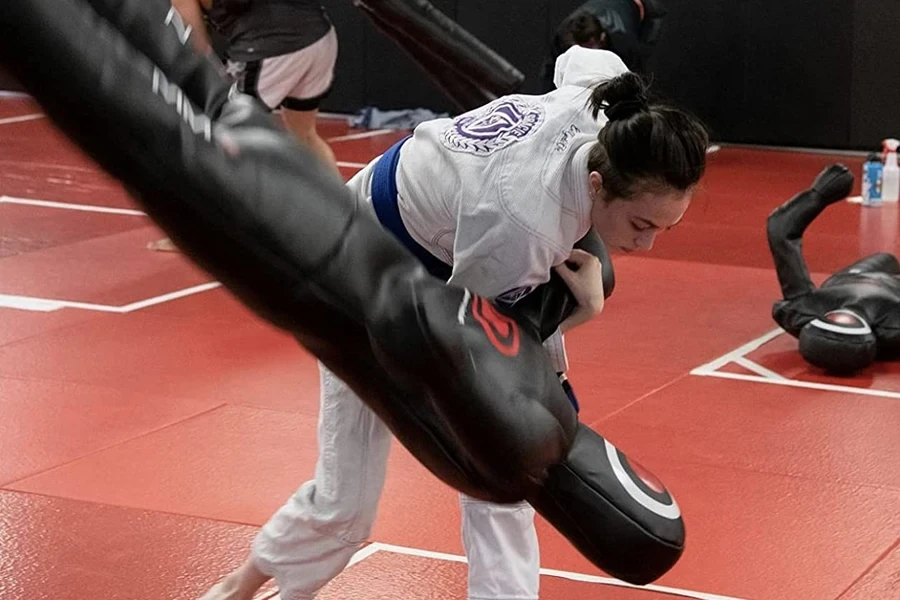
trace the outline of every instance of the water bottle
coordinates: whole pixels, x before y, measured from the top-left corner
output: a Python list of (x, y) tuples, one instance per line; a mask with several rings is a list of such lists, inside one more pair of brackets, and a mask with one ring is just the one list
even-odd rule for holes
[(869, 154), (863, 167), (862, 188), (862, 204), (865, 206), (879, 206), (882, 202), (882, 187), (884, 166), (879, 155), (875, 153)]
[(882, 177), (882, 198), (884, 202), (897, 202), (900, 198), (900, 167), (898, 167), (898, 158), (897, 153), (900, 146), (900, 140), (890, 138), (883, 141), (884, 149), (884, 169)]

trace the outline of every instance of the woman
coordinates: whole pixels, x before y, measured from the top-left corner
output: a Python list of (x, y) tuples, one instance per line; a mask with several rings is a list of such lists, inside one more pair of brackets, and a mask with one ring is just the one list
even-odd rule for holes
[[(590, 320), (604, 307), (599, 261), (572, 247), (593, 227), (613, 252), (650, 251), (657, 234), (678, 224), (690, 204), (693, 189), (704, 173), (708, 136), (701, 122), (679, 109), (648, 103), (646, 87), (617, 56), (607, 51), (573, 47), (557, 60), (554, 92), (541, 96), (509, 95), (454, 119), (440, 119), (420, 125), (411, 136), (368, 165), (348, 183), (349, 188), (372, 206), (378, 218), (435, 274), (486, 297), (512, 304), (549, 279), (553, 268), (568, 282), (580, 307), (545, 344), (558, 372), (564, 373), (567, 365), (562, 332)], [(342, 570), (370, 533), (383, 485), (391, 438), (389, 431), (344, 383), (323, 367), (319, 439), (320, 454), (314, 479), (304, 484), (260, 531), (247, 562), (204, 595), (204, 600), (249, 599), (264, 582), (274, 576), (285, 600), (311, 597)], [(527, 504), (495, 505), (461, 496), (463, 539), (469, 563), (469, 599), (537, 599), (540, 564), (533, 509)]]

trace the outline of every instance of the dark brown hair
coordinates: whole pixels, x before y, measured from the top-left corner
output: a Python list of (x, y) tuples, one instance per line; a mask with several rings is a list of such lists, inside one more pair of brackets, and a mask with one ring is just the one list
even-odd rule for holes
[(592, 15), (588, 14), (581, 14), (569, 20), (566, 24), (562, 37), (563, 48), (567, 48), (577, 45), (593, 44), (597, 48), (604, 48), (608, 47), (608, 36), (606, 31), (600, 21)]
[(592, 91), (591, 106), (595, 119), (602, 110), (609, 120), (598, 135), (598, 141), (591, 150), (588, 165), (589, 171), (597, 171), (603, 177), (603, 187), (609, 197), (626, 199), (648, 189), (662, 191), (666, 189), (686, 191), (700, 181), (705, 171), (709, 139), (707, 129), (700, 120), (683, 110), (662, 104), (651, 104), (648, 99), (648, 89), (639, 75), (628, 72), (599, 85)]

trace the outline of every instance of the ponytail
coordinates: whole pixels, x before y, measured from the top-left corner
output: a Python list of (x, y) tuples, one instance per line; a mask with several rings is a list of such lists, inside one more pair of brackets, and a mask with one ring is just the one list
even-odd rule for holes
[(598, 118), (601, 109), (610, 121), (627, 118), (636, 113), (648, 109), (647, 89), (642, 80), (637, 74), (629, 72), (597, 85), (593, 90), (590, 101), (594, 118)]
[(627, 199), (648, 188), (659, 190), (668, 189), (686, 191), (700, 181), (705, 171), (707, 150), (709, 143), (708, 133), (701, 121), (689, 113), (674, 107), (650, 102), (647, 86), (639, 75), (628, 72), (600, 84), (593, 90), (590, 100), (593, 117), (598, 118), (601, 110), (609, 121), (598, 134), (598, 140), (591, 151), (588, 166), (589, 170), (599, 172), (603, 179), (603, 185), (608, 197)]

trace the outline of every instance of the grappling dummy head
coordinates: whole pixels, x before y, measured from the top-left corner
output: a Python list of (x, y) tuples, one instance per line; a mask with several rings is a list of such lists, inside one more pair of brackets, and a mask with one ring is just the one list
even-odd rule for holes
[(852, 374), (865, 368), (874, 362), (876, 355), (876, 339), (869, 324), (860, 316), (854, 312), (844, 309), (840, 309), (825, 314), (821, 319), (816, 319), (804, 326), (799, 335), (799, 352), (808, 362), (833, 374), (844, 375)]

